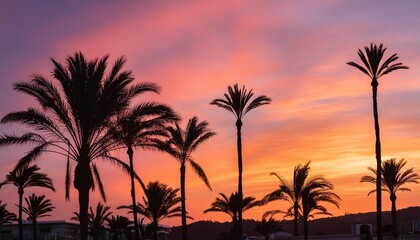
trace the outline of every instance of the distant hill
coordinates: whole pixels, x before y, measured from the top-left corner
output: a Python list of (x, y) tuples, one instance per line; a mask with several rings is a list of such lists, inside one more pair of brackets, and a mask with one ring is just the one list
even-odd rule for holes
[[(342, 216), (317, 219), (309, 222), (309, 235), (324, 235), (347, 234), (352, 234), (352, 225), (361, 223), (364, 224), (372, 224), (374, 230), (376, 227), (376, 212), (348, 214)], [(217, 240), (220, 233), (229, 231), (232, 223), (228, 222), (198, 221), (188, 225), (188, 238), (191, 240)], [(414, 220), (420, 220), (420, 207), (409, 207), (409, 208), (398, 210), (397, 214), (398, 218), (398, 224), (404, 232), (411, 232), (411, 222)], [(244, 220), (244, 234), (258, 236), (259, 234), (254, 231), (255, 225), (255, 220)], [(170, 236), (170, 240), (178, 240), (182, 239), (181, 234), (181, 226), (173, 227)], [(293, 231), (293, 220), (283, 220), (280, 223), (287, 232), (292, 233)], [(387, 211), (383, 213), (383, 220), (384, 226), (391, 223), (391, 211)], [(299, 221), (299, 229), (302, 233), (303, 224)]]

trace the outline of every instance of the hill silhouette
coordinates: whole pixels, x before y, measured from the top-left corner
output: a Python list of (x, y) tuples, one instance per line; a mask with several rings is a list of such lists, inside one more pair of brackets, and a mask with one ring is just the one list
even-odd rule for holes
[[(346, 214), (341, 216), (316, 219), (309, 222), (309, 235), (325, 235), (348, 234), (352, 234), (352, 226), (355, 224), (372, 224), (374, 231), (376, 228), (376, 212), (369, 212), (365, 213), (360, 213)], [(228, 232), (232, 226), (230, 222), (197, 221), (188, 225), (188, 236), (190, 240), (216, 240), (221, 232)], [(397, 211), (399, 227), (403, 233), (412, 231), (412, 221), (416, 220), (420, 220), (420, 207), (416, 206), (403, 209)], [(254, 230), (256, 220), (248, 219), (244, 221), (244, 234), (258, 236), (260, 235)], [(286, 232), (293, 233), (293, 220), (283, 220), (279, 223), (285, 230)], [(169, 238), (175, 240), (181, 239), (181, 226), (177, 227), (173, 227)], [(391, 212), (386, 210), (383, 214), (384, 229), (386, 233), (387, 225), (391, 225)], [(303, 226), (300, 220), (299, 230), (302, 236), (302, 230)], [(392, 228), (388, 228), (389, 232)]]

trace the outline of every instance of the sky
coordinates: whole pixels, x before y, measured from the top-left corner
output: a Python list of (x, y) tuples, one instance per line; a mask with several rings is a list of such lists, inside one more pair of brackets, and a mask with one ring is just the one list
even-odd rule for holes
[[(202, 214), (221, 193), (229, 195), (237, 189), (236, 129), (234, 116), (225, 110), (209, 104), (214, 99), (223, 97), (229, 85), (238, 84), (254, 91), (256, 96), (265, 95), (272, 99), (272, 103), (249, 112), (243, 119), (243, 195), (261, 198), (278, 187), (278, 180), (269, 173), (275, 172), (291, 180), (294, 166), (311, 161), (311, 176), (322, 175), (334, 184), (336, 192), (342, 199), (339, 209), (328, 205), (330, 212), (337, 216), (352, 213), (375, 211), (375, 195), (367, 196), (373, 185), (359, 182), (362, 176), (369, 174), (367, 167), (375, 165), (373, 116), (370, 80), (363, 73), (347, 65), (348, 61), (360, 62), (356, 51), (372, 43), (382, 43), (387, 47), (386, 56), (396, 53), (409, 70), (395, 71), (379, 80), (378, 98), (383, 160), (393, 158), (406, 159), (408, 168), (414, 167), (416, 173), (420, 173), (420, 45), (420, 2), (413, 0), (401, 2), (387, 0), (364, 1), (326, 0), (304, 1), (183, 1), (0, 1), (0, 117), (10, 112), (37, 105), (31, 98), (13, 90), (13, 84), (20, 81), (29, 81), (34, 72), (50, 77), (53, 67), (50, 57), (64, 63), (67, 56), (81, 50), (89, 59), (110, 55), (109, 66), (122, 55), (128, 59), (124, 69), (133, 71), (136, 82), (154, 82), (162, 87), (161, 95), (145, 94), (136, 101), (154, 100), (171, 106), (183, 117), (182, 126), (193, 116), (206, 121), (217, 135), (201, 145), (193, 156), (206, 172), (213, 190), (209, 190), (187, 165), (186, 209), (195, 220), (229, 221), (228, 216), (218, 213)], [(50, 219), (68, 220), (78, 208), (77, 191), (72, 187), (70, 201), (65, 201), (64, 182), (66, 158), (49, 153), (36, 163), (51, 177), (57, 189), (55, 193), (40, 188), (27, 188), (25, 196), (34, 193), (47, 195), (56, 207)], [(136, 149), (135, 154), (135, 169), (145, 182), (158, 180), (174, 188), (179, 188), (179, 162), (165, 154)], [(126, 215), (125, 210), (115, 210), (117, 206), (130, 203), (129, 177), (114, 166), (102, 161), (97, 162), (107, 194), (107, 203), (115, 214)], [(0, 149), (0, 182), (29, 148), (12, 146)], [(410, 184), (411, 192), (398, 193), (397, 209), (420, 205), (420, 185)], [(244, 212), (244, 218), (260, 219), (264, 212), (271, 209), (287, 210), (287, 203), (279, 201)], [(10, 211), (17, 212), (17, 189), (13, 186), (4, 186), (0, 191), (0, 200), (7, 204)], [(21, 125), (0, 125), (0, 133), (22, 133)], [(95, 206), (101, 200), (97, 191), (90, 194), (90, 205)], [(383, 210), (390, 210), (389, 195), (383, 193)], [(173, 218), (162, 222), (169, 225), (181, 225), (181, 219)], [(124, 150), (113, 154), (127, 161)], [(138, 190), (137, 199), (141, 200), (142, 194)]]

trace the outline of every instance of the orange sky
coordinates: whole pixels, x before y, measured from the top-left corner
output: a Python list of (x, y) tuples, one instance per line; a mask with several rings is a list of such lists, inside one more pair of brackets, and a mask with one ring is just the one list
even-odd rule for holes
[[(213, 192), (209, 191), (193, 172), (187, 172), (187, 209), (196, 220), (229, 220), (225, 215), (213, 213), (202, 213), (221, 192), (228, 195), (237, 188), (236, 135), (233, 116), (222, 109), (209, 105), (213, 99), (221, 97), (228, 85), (238, 83), (272, 98), (272, 104), (254, 110), (245, 117), (243, 126), (244, 194), (260, 198), (276, 188), (277, 180), (268, 174), (274, 171), (289, 179), (296, 164), (312, 161), (311, 174), (324, 176), (334, 183), (336, 191), (342, 198), (340, 209), (329, 208), (334, 215), (375, 210), (375, 196), (365, 196), (373, 186), (359, 183), (360, 177), (368, 173), (366, 167), (375, 165), (374, 148), (374, 136), (370, 82), (362, 73), (344, 63), (358, 60), (356, 51), (371, 42), (384, 43), (390, 54), (397, 52), (401, 61), (411, 69), (394, 72), (380, 80), (379, 103), (383, 160), (393, 157), (408, 159), (408, 165), (420, 172), (420, 112), (418, 108), (420, 101), (420, 33), (417, 29), (420, 22), (419, 1), (409, 1), (399, 4), (394, 1), (273, 1), (257, 2), (231, 1), (224, 3), (175, 2), (165, 1), (142, 3), (111, 3), (103, 5), (98, 1), (71, 3), (49, 1), (42, 3), (2, 2), (0, 9), (0, 117), (13, 110), (21, 110), (33, 104), (31, 99), (12, 90), (12, 83), (27, 80), (32, 72), (48, 75), (52, 71), (51, 56), (63, 63), (66, 56), (80, 50), (90, 58), (111, 54), (111, 61), (122, 55), (127, 57), (126, 69), (132, 70), (137, 81), (157, 82), (163, 89), (161, 96), (143, 95), (144, 100), (151, 99), (169, 104), (186, 120), (193, 116), (208, 122), (217, 135), (202, 145), (194, 155), (195, 160), (204, 168), (213, 188)], [(26, 196), (34, 192), (48, 194), (57, 208), (51, 219), (69, 219), (78, 208), (77, 192), (72, 189), (70, 203), (64, 200), (65, 159), (54, 155), (45, 155), (38, 165), (52, 177), (57, 189), (55, 195), (41, 189), (27, 189)], [(172, 187), (179, 187), (179, 167), (177, 162), (166, 155), (138, 150), (135, 154), (137, 171), (146, 182), (158, 180)], [(110, 205), (117, 214), (126, 214), (121, 210), (115, 210), (116, 206), (129, 203), (129, 178), (113, 166), (98, 162)], [(11, 147), (0, 149), (0, 181), (27, 149)], [(413, 191), (398, 194), (397, 208), (419, 205), (420, 185), (410, 185)], [(17, 191), (12, 185), (0, 189), (0, 200), (8, 204), (8, 209), (16, 212)], [(286, 209), (286, 203), (278, 202), (245, 213), (243, 217), (258, 219), (268, 209)], [(22, 132), (21, 126), (1, 125), (1, 132)], [(90, 205), (95, 205), (100, 200), (97, 192), (92, 192)], [(180, 225), (180, 218), (163, 221), (171, 225)], [(384, 193), (384, 210), (390, 210), (388, 196)], [(124, 151), (116, 154), (125, 160)]]

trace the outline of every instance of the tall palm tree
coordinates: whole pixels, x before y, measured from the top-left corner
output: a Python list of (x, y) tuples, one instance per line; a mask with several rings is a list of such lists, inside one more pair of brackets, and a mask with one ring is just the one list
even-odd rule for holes
[(129, 234), (130, 232), (130, 227), (129, 227), (133, 222), (128, 219), (127, 217), (118, 215), (114, 216), (115, 215), (112, 216), (106, 220), (107, 222), (107, 228), (113, 237), (112, 240), (115, 240), (122, 239), (121, 237), (125, 234)]
[[(218, 197), (212, 204), (211, 207), (205, 210), (204, 213), (213, 212), (220, 212), (228, 214), (231, 217), (233, 226), (233, 232), (236, 236), (238, 224), (238, 216), (240, 212), (244, 212), (254, 207), (263, 205), (263, 201), (257, 201), (253, 196), (246, 197), (242, 199), (242, 206), (240, 204), (241, 200), (240, 195), (236, 192), (231, 194), (229, 198), (224, 194), (220, 193), (221, 198)], [(242, 207), (242, 211), (239, 208)]]
[[(178, 217), (182, 215), (181, 207), (177, 205), (181, 202), (181, 198), (177, 196), (178, 189), (173, 189), (164, 184), (157, 182), (150, 182), (147, 186), (145, 190), (145, 197), (143, 197), (143, 203), (137, 203), (136, 208), (138, 213), (144, 216), (151, 221), (151, 225), (153, 233), (153, 240), (159, 239), (157, 233), (160, 221), (166, 218)], [(127, 208), (133, 211), (132, 205), (130, 206), (121, 206), (118, 208)]]
[(51, 179), (45, 174), (39, 172), (40, 168), (36, 165), (28, 165), (30, 164), (20, 165), (18, 164), (13, 170), (6, 175), (6, 180), (0, 183), (0, 189), (4, 185), (8, 184), (12, 184), (18, 188), (19, 201), (18, 202), (18, 215), (19, 235), (19, 239), (22, 240), (23, 238), (22, 213), (22, 205), (24, 190), (29, 187), (41, 187), (50, 189), (55, 192), (55, 188), (54, 187)]
[(183, 240), (187, 240), (187, 225), (186, 220), (187, 216), (186, 205), (185, 182), (186, 164), (189, 163), (195, 172), (211, 191), (211, 187), (208, 179), (204, 171), (198, 163), (193, 159), (192, 154), (197, 149), (199, 145), (215, 135), (215, 133), (208, 129), (208, 123), (205, 121), (199, 122), (198, 117), (192, 117), (188, 122), (184, 131), (176, 122), (175, 127), (171, 126), (167, 128), (169, 137), (164, 143), (159, 144), (159, 148), (174, 157), (180, 164), (180, 178), (182, 221), (182, 232)]
[(36, 228), (37, 223), (37, 219), (44, 217), (51, 216), (49, 213), (53, 211), (55, 208), (52, 204), (50, 200), (51, 199), (45, 199), (45, 195), (39, 196), (35, 196), (37, 195), (33, 194), (27, 198), (25, 196), (25, 201), (27, 205), (27, 207), (23, 207), (22, 209), (28, 216), (27, 220), (28, 220), (32, 221), (33, 231), (33, 239), (35, 240), (37, 239)]
[(333, 184), (326, 180), (325, 180), (323, 185), (318, 187), (310, 188), (306, 188), (302, 191), (301, 208), (301, 216), (304, 222), (304, 236), (305, 240), (308, 240), (308, 222), (309, 218), (313, 218), (316, 215), (328, 215), (332, 216), (332, 214), (328, 212), (327, 208), (320, 204), (325, 203), (329, 203), (339, 207), (339, 200), (341, 200), (339, 196), (333, 192), (332, 193), (333, 188)]
[[(132, 205), (136, 205), (136, 198), (134, 170), (134, 148), (139, 147), (146, 149), (152, 149), (156, 147), (156, 143), (160, 137), (166, 137), (165, 124), (179, 120), (179, 118), (175, 112), (168, 106), (152, 102), (146, 102), (138, 105), (129, 110), (123, 111), (119, 114), (115, 134), (115, 139), (120, 142), (123, 146), (127, 148), (127, 153), (129, 158), (131, 191)], [(133, 214), (135, 233), (135, 239), (139, 240), (139, 227), (137, 219), (137, 209), (134, 209)], [(153, 92), (159, 93), (159, 89), (157, 85)]]
[(346, 64), (357, 68), (369, 77), (371, 81), (373, 104), (373, 111), (375, 131), (375, 150), (377, 169), (376, 195), (377, 215), (377, 226), (378, 240), (382, 240), (382, 211), (380, 174), (381, 170), (381, 150), (380, 133), (377, 102), (377, 97), (378, 79), (383, 76), (393, 71), (400, 69), (408, 69), (408, 67), (399, 62), (396, 63), (399, 57), (395, 54), (391, 55), (388, 59), (381, 63), (383, 56), (387, 48), (383, 48), (383, 44), (378, 45), (371, 43), (370, 47), (366, 46), (364, 47), (365, 53), (360, 49), (358, 50), (358, 54), (363, 63), (364, 66), (358, 64), (354, 62), (349, 62)]
[[(413, 172), (414, 167), (403, 171), (403, 167), (407, 164), (406, 160), (402, 159), (398, 161), (394, 158), (382, 162), (381, 187), (382, 191), (386, 191), (390, 194), (390, 198), (392, 205), (391, 209), (392, 215), (392, 219), (393, 233), (394, 237), (398, 237), (397, 224), (397, 214), (396, 203), (397, 197), (396, 195), (397, 191), (410, 191), (412, 190), (403, 186), (409, 183), (417, 183), (420, 179), (419, 175)], [(376, 176), (364, 176), (361, 178), (361, 182), (376, 183), (376, 177), (377, 173), (375, 169), (369, 167), (368, 169)], [(367, 194), (369, 195), (377, 191), (374, 189)]]
[(274, 218), (270, 217), (268, 220), (265, 218), (263, 218), (261, 222), (257, 222), (256, 224), (255, 231), (256, 231), (264, 236), (265, 240), (269, 240), (271, 234), (284, 229), (279, 225), (279, 223)]
[(8, 223), (13, 223), (11, 222), (16, 221), (16, 214), (9, 212), (6, 208), (7, 204), (2, 204), (2, 202), (0, 199), (0, 225), (2, 225)]
[[(235, 124), (237, 129), (237, 144), (238, 166), (238, 193), (241, 198), (240, 205), (242, 205), (243, 192), (242, 189), (242, 173), (243, 169), (242, 162), (242, 148), (241, 129), (243, 124), (242, 119), (249, 111), (262, 105), (269, 104), (271, 101), (271, 99), (263, 95), (252, 99), (254, 94), (252, 90), (247, 90), (244, 85), (242, 88), (238, 88), (238, 83), (233, 86), (228, 86), (228, 93), (224, 93), (224, 99), (217, 99), (213, 100), (210, 104), (223, 108), (230, 112), (235, 116), (236, 120)], [(238, 216), (239, 220), (239, 224), (237, 236), (238, 240), (241, 238), (243, 230), (242, 229), (242, 212), (240, 211)]]
[(41, 109), (31, 107), (26, 110), (9, 113), (1, 119), (1, 123), (22, 123), (34, 131), (21, 135), (5, 134), (0, 137), (0, 146), (27, 144), (36, 145), (18, 164), (22, 165), (34, 161), (42, 154), (46, 152), (53, 152), (67, 158), (67, 164), (65, 177), (66, 199), (69, 199), (70, 186), (72, 178), (70, 160), (75, 162), (73, 186), (77, 189), (79, 196), (79, 206), (81, 233), (81, 240), (86, 240), (88, 232), (88, 211), (90, 190), (94, 190), (95, 184), (99, 189), (102, 198), (106, 200), (105, 193), (95, 160), (101, 159), (113, 163), (130, 173), (129, 166), (117, 158), (110, 156), (109, 150), (114, 148), (117, 143), (113, 137), (115, 129), (109, 127), (117, 113), (128, 107), (132, 99), (142, 93), (155, 90), (156, 85), (151, 83), (132, 84), (134, 80), (131, 72), (122, 70), (126, 60), (122, 57), (117, 59), (108, 74), (106, 74), (108, 55), (100, 59), (88, 60), (80, 51), (68, 57), (65, 66), (51, 58), (54, 65), (52, 80), (35, 73), (30, 82), (19, 82), (14, 85), (15, 90), (31, 96), (37, 101)]
[(267, 211), (264, 215), (264, 217), (280, 213), (284, 213), (286, 217), (293, 217), (294, 223), (294, 235), (297, 236), (299, 235), (298, 226), (298, 222), (302, 201), (303, 193), (311, 189), (328, 188), (330, 182), (325, 179), (321, 177), (316, 177), (308, 178), (310, 169), (310, 161), (303, 165), (299, 164), (294, 168), (293, 177), (293, 181), (288, 181), (276, 173), (273, 172), (269, 174), (277, 177), (280, 183), (279, 188), (268, 194), (263, 199), (266, 203), (277, 200), (284, 200), (288, 202), (290, 206), (287, 211), (277, 210)]

